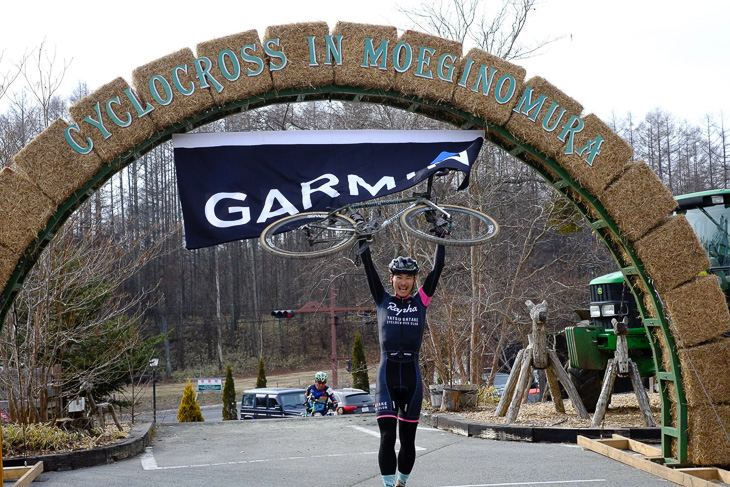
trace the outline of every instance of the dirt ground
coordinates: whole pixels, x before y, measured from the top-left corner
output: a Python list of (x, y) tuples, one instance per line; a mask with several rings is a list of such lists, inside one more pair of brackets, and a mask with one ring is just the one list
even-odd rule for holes
[[(591, 419), (584, 420), (578, 416), (570, 401), (566, 399), (564, 403), (566, 414), (555, 412), (555, 405), (551, 402), (522, 404), (514, 424), (530, 426), (588, 427), (591, 423)], [(634, 393), (622, 393), (613, 395), (601, 427), (642, 427), (646, 426), (638, 406), (636, 397)], [(452, 414), (482, 422), (501, 424), (505, 423), (505, 418), (495, 416), (496, 403), (467, 410), (460, 411)], [(656, 423), (660, 424), (661, 401), (659, 393), (649, 393), (649, 399), (653, 417)]]

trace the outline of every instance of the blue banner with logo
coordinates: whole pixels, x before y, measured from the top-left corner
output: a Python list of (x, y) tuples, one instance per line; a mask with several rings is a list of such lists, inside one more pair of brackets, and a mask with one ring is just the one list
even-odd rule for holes
[(483, 131), (444, 130), (394, 131), (365, 130), (361, 131), (346, 130), (342, 131), (298, 131), (231, 133), (173, 134), (174, 156), (178, 186), (184, 220), (186, 248), (195, 249), (236, 240), (258, 237), (268, 225), (280, 218), (302, 212), (334, 209), (345, 204), (364, 201), (408, 189), (443, 167), (465, 172), (465, 177), (459, 189), (467, 187), (469, 172), (480, 151), (484, 138)]

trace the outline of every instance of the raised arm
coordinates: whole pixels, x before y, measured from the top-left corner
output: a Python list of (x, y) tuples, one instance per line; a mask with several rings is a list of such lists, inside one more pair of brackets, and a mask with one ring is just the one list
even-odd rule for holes
[(430, 299), (434, 294), (444, 265), (445, 257), (445, 247), (442, 245), (438, 245), (436, 249), (434, 260), (434, 266), (433, 268), (426, 278), (422, 287), (421, 288), (422, 292)]
[(361, 258), (365, 271), (369, 288), (376, 304), (381, 302), (385, 294), (385, 290), (381, 280), (373, 263), (370, 251), (369, 246), (366, 242), (360, 241), (359, 245), (360, 245)]

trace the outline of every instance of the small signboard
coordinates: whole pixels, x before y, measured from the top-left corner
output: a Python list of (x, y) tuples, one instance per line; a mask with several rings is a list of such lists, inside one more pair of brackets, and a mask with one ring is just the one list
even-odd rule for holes
[(212, 379), (198, 379), (198, 392), (207, 391), (222, 391), (222, 379), (218, 378), (219, 379), (210, 378)]

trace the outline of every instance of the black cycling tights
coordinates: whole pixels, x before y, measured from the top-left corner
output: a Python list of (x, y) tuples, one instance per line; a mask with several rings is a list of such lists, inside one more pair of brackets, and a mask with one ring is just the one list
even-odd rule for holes
[[(395, 418), (389, 417), (385, 417), (377, 419), (381, 438), (378, 458), (381, 475), (395, 475), (396, 469), (406, 475), (411, 473), (415, 460), (416, 455), (415, 444), (415, 439), (418, 423), (414, 422), (399, 421)], [(396, 428), (398, 428), (398, 436), (400, 440), (400, 450), (396, 460), (395, 448), (396, 438)]]

